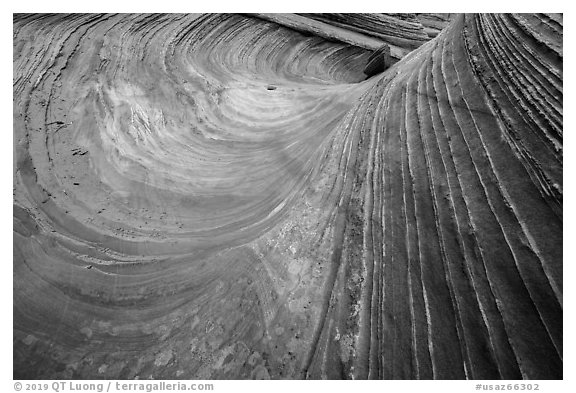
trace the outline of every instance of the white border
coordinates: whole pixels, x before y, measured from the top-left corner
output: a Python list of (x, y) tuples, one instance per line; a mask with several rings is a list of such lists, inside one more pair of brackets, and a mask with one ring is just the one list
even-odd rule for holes
[[(571, 199), (574, 194), (574, 182), (570, 175), (576, 172), (576, 157), (571, 155), (574, 141), (574, 99), (572, 93), (574, 89), (574, 53), (575, 45), (572, 7), (567, 6), (568, 2), (552, 0), (538, 1), (531, 0), (519, 1), (484, 0), (480, 1), (381, 1), (314, 2), (307, 0), (273, 1), (241, 1), (237, 2), (212, 0), (203, 2), (162, 0), (153, 2), (112, 0), (82, 1), (45, 1), (36, 0), (2, 5), (1, 33), (2, 53), (10, 53), (12, 45), (11, 39), (12, 13), (17, 12), (244, 12), (403, 12), (525, 12), (544, 11), (564, 13), (564, 71), (564, 107), (568, 108), (564, 120), (564, 127), (567, 131), (564, 144), (567, 148), (564, 161), (565, 171), (564, 195), (568, 196), (564, 212), (564, 276), (566, 282), (564, 298), (564, 381), (539, 381), (541, 392), (576, 392), (574, 353), (574, 291), (570, 284), (574, 275), (575, 253), (570, 246), (575, 233), (571, 225), (575, 216)], [(1, 143), (1, 160), (1, 228), (0, 247), (2, 251), (0, 292), (3, 321), (0, 330), (2, 341), (0, 359), (0, 386), (2, 391), (13, 392), (12, 369), (12, 197), (12, 143)], [(218, 392), (232, 392), (240, 390), (269, 393), (272, 388), (276, 392), (329, 390), (339, 392), (350, 390), (374, 391), (471, 392), (477, 383), (504, 383), (500, 381), (279, 381), (214, 381)], [(6, 137), (12, 142), (11, 87), (8, 55), (2, 63), (2, 118)]]

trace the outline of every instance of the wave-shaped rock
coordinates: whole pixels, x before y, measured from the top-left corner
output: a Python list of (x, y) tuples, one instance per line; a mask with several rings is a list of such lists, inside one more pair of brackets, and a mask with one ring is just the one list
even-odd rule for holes
[(369, 378), (470, 379), (562, 378), (562, 16), (553, 15), (463, 15), (381, 74), (365, 80), (364, 69), (372, 51), (340, 40), (331, 40), (263, 19), (238, 15), (49, 15), (14, 16), (14, 378)]

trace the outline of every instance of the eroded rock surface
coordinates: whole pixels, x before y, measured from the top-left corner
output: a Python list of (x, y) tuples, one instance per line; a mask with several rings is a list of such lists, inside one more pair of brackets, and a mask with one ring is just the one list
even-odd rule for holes
[[(14, 378), (275, 378), (506, 378), (562, 378), (562, 17), (557, 15), (466, 15), (442, 17), (448, 27), (418, 24), (421, 16), (372, 16), (374, 26), (385, 20), (414, 28), (410, 39), (421, 41), (384, 72), (365, 81), (363, 70), (371, 54), (370, 48), (299, 31), (260, 17), (221, 14), (215, 15), (15, 15), (14, 26)], [(332, 25), (359, 34), (355, 19)]]

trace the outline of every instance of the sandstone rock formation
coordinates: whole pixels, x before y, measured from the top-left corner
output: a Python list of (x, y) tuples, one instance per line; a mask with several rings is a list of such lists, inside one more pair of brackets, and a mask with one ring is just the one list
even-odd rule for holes
[(434, 13), (435, 14), (427, 13), (420, 13), (416, 14), (416, 18), (422, 25), (426, 34), (431, 38), (436, 37), (438, 34), (449, 22), (456, 14), (444, 13), (446, 14)]
[(384, 45), (372, 53), (368, 59), (365, 67), (363, 72), (368, 76), (366, 77), (371, 77), (384, 71), (391, 66), (390, 47), (385, 43)]
[[(51, 15), (14, 16), (14, 378), (278, 378), (473, 379), (562, 378), (562, 15), (458, 15), (434, 38), (421, 16), (377, 15), (355, 19), (344, 16), (148, 15)], [(381, 74), (365, 80), (363, 70), (373, 50), (385, 43), (400, 60)], [(386, 29), (391, 24), (411, 26), (410, 35), (391, 43)]]

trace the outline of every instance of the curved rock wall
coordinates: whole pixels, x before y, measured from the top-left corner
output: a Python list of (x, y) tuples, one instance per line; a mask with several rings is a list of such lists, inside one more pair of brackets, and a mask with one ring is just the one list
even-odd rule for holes
[(381, 74), (364, 81), (363, 69), (372, 51), (307, 35), (265, 20), (241, 15), (16, 15), (14, 21), (14, 378), (23, 378), (475, 378), (562, 378), (562, 18), (554, 15), (461, 15), (437, 36)]
[[(386, 72), (368, 91), (355, 115), (364, 123), (355, 128), (359, 153), (347, 178), (351, 191), (342, 220), (347, 224), (341, 229), (344, 240), (332, 294), (333, 305), (328, 307), (308, 373), (315, 376), (369, 378), (472, 378), (476, 379), (561, 378), (562, 336), (562, 224), (561, 203), (562, 145), (561, 140), (562, 90), (555, 77), (561, 77), (562, 63), (551, 42), (536, 39), (528, 28), (520, 30), (524, 16), (484, 15), (460, 17), (434, 40), (414, 52)], [(541, 85), (513, 83), (510, 79), (539, 77)], [(493, 47), (485, 43), (483, 34), (498, 32)], [(560, 120), (558, 129), (543, 120), (548, 117)], [(510, 42), (520, 31), (525, 33), (524, 41)], [(527, 101), (542, 108), (541, 113), (527, 106)], [(353, 337), (354, 346), (342, 341), (342, 337)], [(518, 57), (512, 69), (508, 56)], [(508, 45), (508, 51), (500, 51), (497, 45)], [(517, 100), (503, 99), (516, 94)]]

